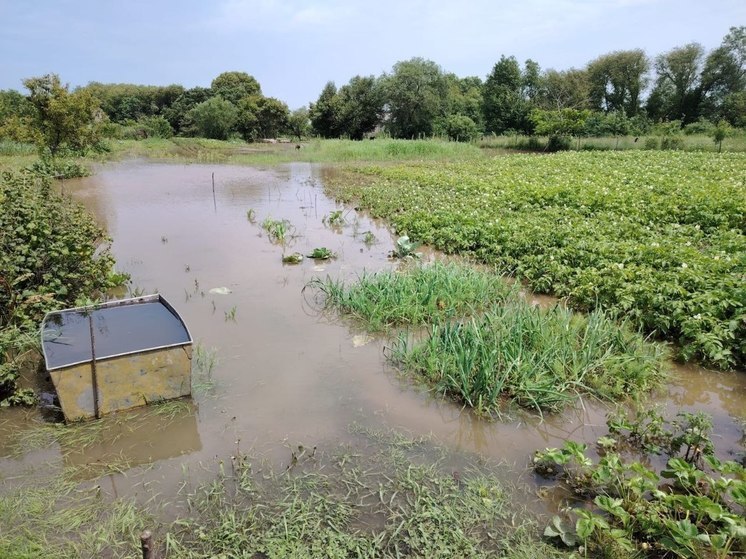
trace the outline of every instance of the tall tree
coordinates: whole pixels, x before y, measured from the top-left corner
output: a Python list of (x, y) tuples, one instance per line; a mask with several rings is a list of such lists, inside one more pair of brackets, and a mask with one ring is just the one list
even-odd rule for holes
[(736, 124), (728, 109), (738, 97), (746, 92), (746, 26), (731, 28), (729, 32), (724, 38), (720, 47), (711, 52), (707, 57), (702, 71), (701, 84), (703, 95), (703, 114), (714, 122), (726, 117), (732, 124)]
[(445, 115), (447, 102), (448, 86), (442, 70), (435, 62), (418, 57), (395, 63), (392, 74), (384, 76), (383, 80), (389, 112), (388, 127), (393, 137), (404, 138), (414, 138), (433, 134), (436, 119)]
[(24, 85), (29, 91), (28, 99), (34, 108), (34, 121), (37, 143), (40, 149), (47, 150), (54, 156), (64, 148), (76, 151), (83, 151), (100, 140), (100, 123), (104, 116), (95, 98), (88, 91), (82, 90), (71, 93), (67, 85), (62, 85), (57, 74), (49, 74), (40, 77), (30, 78), (23, 81)]
[(222, 73), (213, 80), (211, 84), (211, 88), (215, 95), (219, 95), (224, 99), (236, 105), (240, 99), (248, 96), (261, 95), (261, 89), (257, 80), (252, 76), (244, 72), (231, 71)]
[(298, 138), (298, 140), (310, 133), (311, 128), (308, 108), (302, 107), (292, 111), (288, 120), (288, 127), (289, 133)]
[(338, 138), (341, 134), (341, 101), (338, 95), (336, 85), (330, 81), (324, 87), (316, 103), (311, 104), (309, 110), (309, 116), (312, 126), (314, 132), (324, 138)]
[(650, 67), (650, 63), (644, 51), (640, 49), (617, 51), (603, 55), (589, 63), (587, 68), (590, 88), (590, 100), (593, 108), (607, 112), (624, 110), (630, 116), (636, 115), (640, 111), (641, 99), (641, 94), (648, 82), (648, 74)]
[(361, 140), (365, 134), (373, 130), (381, 121), (385, 99), (383, 90), (375, 76), (354, 76), (348, 84), (341, 87), (338, 93), (340, 105), (340, 131), (354, 140)]
[(582, 110), (590, 107), (589, 103), (590, 89), (588, 74), (586, 70), (570, 69), (565, 71), (548, 70), (542, 75), (540, 91), (538, 95), (537, 103), (540, 108), (558, 110), (566, 108)]
[(651, 117), (672, 120), (681, 120), (684, 124), (695, 121), (699, 115), (699, 106), (702, 99), (701, 78), (701, 68), (704, 55), (704, 48), (697, 43), (691, 43), (682, 47), (678, 47), (658, 56), (655, 63), (657, 77), (655, 86), (648, 103), (648, 111)]
[(531, 108), (524, 98), (523, 89), (523, 77), (518, 63), (514, 56), (507, 57), (503, 55), (493, 68), (486, 81), (483, 90), (483, 109), (485, 128), (488, 133), (501, 134), (509, 130), (529, 132), (532, 127), (529, 116)]

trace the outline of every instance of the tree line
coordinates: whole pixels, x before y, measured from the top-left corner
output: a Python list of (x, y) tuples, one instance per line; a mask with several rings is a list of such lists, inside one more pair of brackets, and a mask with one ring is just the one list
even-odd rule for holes
[(315, 103), (310, 104), (310, 117), (314, 131), (324, 137), (346, 136), (358, 139), (378, 125), (395, 137), (410, 138), (437, 135), (468, 140), (480, 134), (557, 134), (598, 136), (645, 132), (652, 123), (671, 122), (681, 127), (702, 121), (723, 122), (739, 127), (746, 127), (746, 27), (732, 27), (719, 47), (708, 53), (697, 42), (674, 48), (652, 59), (641, 49), (611, 52), (598, 57), (581, 69), (542, 71), (538, 63), (529, 59), (522, 66), (514, 56), (502, 56), (484, 81), (477, 77), (460, 78), (428, 60), (417, 58), (396, 63), (391, 72), (379, 76), (355, 77), (338, 89), (333, 82), (327, 83)]
[(512, 56), (502, 56), (484, 80), (478, 77), (460, 77), (445, 71), (433, 61), (418, 58), (397, 62), (390, 72), (377, 76), (356, 76), (339, 88), (332, 82), (327, 83), (314, 103), (292, 112), (283, 101), (263, 95), (258, 81), (248, 73), (235, 71), (220, 73), (208, 87), (158, 86), (92, 83), (72, 91), (54, 74), (23, 80), (27, 95), (13, 90), (0, 91), (0, 139), (37, 143), (53, 154), (61, 149), (79, 151), (105, 137), (131, 138), (193, 136), (220, 139), (236, 137), (249, 141), (286, 135), (301, 137), (310, 133), (327, 138), (347, 137), (358, 140), (379, 129), (396, 138), (444, 136), (457, 140), (470, 140), (484, 134), (535, 134), (551, 136), (597, 136), (645, 133), (652, 123), (669, 122), (672, 128), (707, 126), (709, 122), (746, 128), (746, 26), (731, 28), (719, 47), (708, 53), (697, 42), (677, 47), (652, 59), (639, 49), (612, 52), (593, 59), (583, 69), (544, 70), (532, 59), (521, 64)]

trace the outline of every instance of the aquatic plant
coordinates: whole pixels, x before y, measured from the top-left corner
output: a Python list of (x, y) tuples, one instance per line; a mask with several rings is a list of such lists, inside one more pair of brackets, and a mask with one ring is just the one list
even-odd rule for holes
[(292, 234), (292, 224), (287, 220), (277, 220), (267, 217), (262, 223), (262, 227), (267, 233), (270, 239), (274, 242), (282, 244), (286, 241), (286, 237)]
[(393, 258), (405, 259), (406, 258), (420, 258), (420, 253), (415, 252), (419, 245), (419, 243), (412, 242), (406, 234), (397, 239), (394, 249), (390, 252), (389, 256)]
[(343, 210), (335, 210), (326, 215), (322, 219), (323, 224), (333, 228), (336, 227), (342, 227), (345, 223), (345, 219), (343, 214)]
[(318, 247), (313, 249), (311, 253), (307, 255), (310, 258), (318, 260), (326, 260), (337, 257), (334, 253), (329, 249), (325, 247)]

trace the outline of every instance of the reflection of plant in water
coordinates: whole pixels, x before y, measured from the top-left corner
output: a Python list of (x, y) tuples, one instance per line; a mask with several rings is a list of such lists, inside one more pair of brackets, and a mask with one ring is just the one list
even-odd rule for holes
[[(746, 535), (746, 467), (733, 461), (722, 461), (714, 455), (714, 446), (710, 440), (711, 418), (702, 413), (680, 413), (675, 420), (668, 422), (656, 411), (645, 411), (630, 417), (623, 413), (610, 416), (607, 423), (611, 436), (599, 439), (600, 457), (597, 463), (588, 455), (587, 445), (568, 440), (561, 449), (552, 448), (536, 452), (533, 461), (534, 470), (541, 475), (561, 480), (587, 501), (588, 507), (571, 509), (575, 519), (555, 517), (545, 531), (545, 536), (559, 539), (568, 547), (582, 546), (585, 551), (608, 557), (632, 556), (725, 557), (745, 551)], [(668, 455), (666, 466), (658, 470), (648, 465), (650, 455)], [(641, 461), (628, 460), (615, 449), (618, 445), (641, 454)]]
[(337, 257), (331, 250), (325, 247), (318, 247), (313, 249), (311, 253), (307, 257), (318, 260), (325, 260)]

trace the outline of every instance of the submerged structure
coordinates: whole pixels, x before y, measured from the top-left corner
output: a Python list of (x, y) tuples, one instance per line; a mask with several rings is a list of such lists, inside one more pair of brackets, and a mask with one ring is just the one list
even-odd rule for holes
[(94, 418), (116, 411), (128, 409), (157, 401), (191, 395), (191, 376), (192, 338), (183, 320), (172, 306), (159, 294), (107, 302), (99, 305), (62, 310), (48, 313), (43, 320), (41, 331), (43, 352), (47, 369), (57, 392), (66, 421)]

